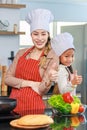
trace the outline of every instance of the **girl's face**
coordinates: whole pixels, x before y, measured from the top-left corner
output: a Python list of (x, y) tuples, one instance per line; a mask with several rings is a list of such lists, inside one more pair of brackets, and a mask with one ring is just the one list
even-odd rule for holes
[(31, 35), (33, 43), (34, 43), (35, 47), (39, 49), (43, 49), (45, 46), (48, 40), (49, 33), (47, 31), (40, 29), (33, 31)]
[(61, 64), (66, 65), (64, 66), (69, 66), (73, 63), (74, 59), (74, 49), (69, 49), (66, 51), (59, 57), (60, 59)]

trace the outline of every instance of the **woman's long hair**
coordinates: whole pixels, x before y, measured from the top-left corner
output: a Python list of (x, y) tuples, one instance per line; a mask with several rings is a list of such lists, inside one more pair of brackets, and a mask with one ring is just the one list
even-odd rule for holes
[(40, 65), (42, 68), (45, 64), (47, 59), (47, 56), (51, 48), (51, 44), (50, 39), (51, 41), (50, 37), (49, 35), (48, 40), (45, 47), (43, 56), (40, 58)]

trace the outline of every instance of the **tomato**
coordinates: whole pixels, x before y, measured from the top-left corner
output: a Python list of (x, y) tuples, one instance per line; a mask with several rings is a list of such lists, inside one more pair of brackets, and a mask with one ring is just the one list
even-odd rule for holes
[(78, 112), (82, 113), (82, 111), (83, 113), (85, 109), (83, 105), (80, 105)]
[(81, 114), (78, 118), (81, 124), (82, 123), (86, 120), (85, 119), (83, 115), (82, 116)]
[(75, 129), (71, 126), (67, 128), (65, 127), (64, 126), (63, 130), (73, 130)]

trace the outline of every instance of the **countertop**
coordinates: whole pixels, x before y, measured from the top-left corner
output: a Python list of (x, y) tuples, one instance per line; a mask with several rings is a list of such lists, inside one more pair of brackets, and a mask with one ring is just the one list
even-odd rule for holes
[[(54, 111), (50, 108), (48, 108), (43, 111), (41, 110), (38, 110), (34, 112), (35, 111), (31, 112), (25, 112), (25, 114), (29, 114), (33, 113), (35, 114), (39, 113), (37, 114), (41, 113), (41, 111), (46, 114), (52, 117), (53, 118), (55, 123), (56, 123), (55, 128), (54, 126), (50, 126), (46, 128), (41, 129), (41, 128), (37, 130), (87, 130), (87, 120), (86, 122), (87, 118), (87, 109), (84, 114), (81, 114), (73, 116), (69, 115), (65, 116), (66, 115), (60, 115), (60, 116), (53, 112)], [(13, 112), (12, 111), (11, 115), (8, 114), (7, 116), (5, 113), (5, 116), (1, 116), (0, 114), (0, 130), (22, 130), (24, 129), (20, 129), (11, 127), (9, 123), (11, 123), (9, 122), (20, 117), (20, 115)], [(74, 127), (71, 127), (70, 122), (71, 122), (71, 118), (72, 119)], [(79, 124), (77, 120), (79, 119)], [(67, 129), (65, 128), (63, 127), (67, 127)], [(30, 130), (32, 130), (31, 128)]]

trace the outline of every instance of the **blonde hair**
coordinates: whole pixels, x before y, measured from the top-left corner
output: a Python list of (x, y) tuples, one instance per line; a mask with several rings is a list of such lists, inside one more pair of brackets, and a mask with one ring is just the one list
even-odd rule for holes
[(39, 64), (42, 68), (44, 66), (47, 60), (47, 55), (49, 52), (51, 48), (50, 37), (48, 37), (48, 39), (47, 43), (45, 47), (44, 54), (40, 59), (40, 64)]

